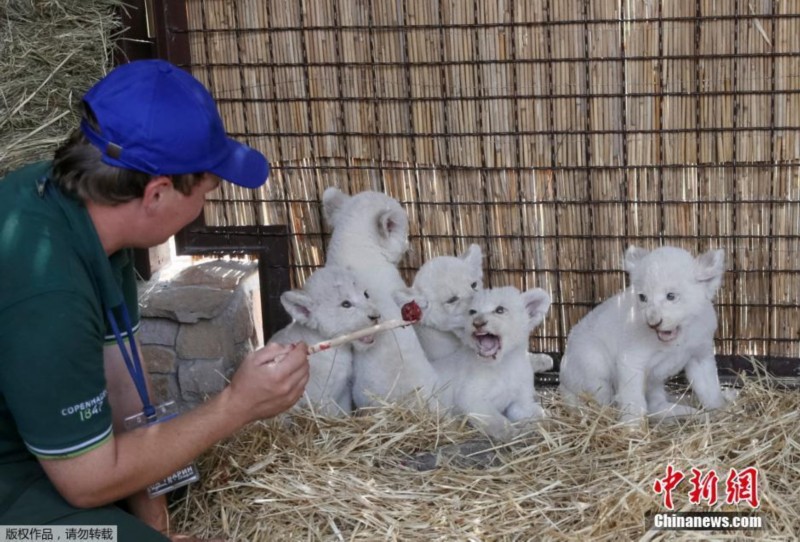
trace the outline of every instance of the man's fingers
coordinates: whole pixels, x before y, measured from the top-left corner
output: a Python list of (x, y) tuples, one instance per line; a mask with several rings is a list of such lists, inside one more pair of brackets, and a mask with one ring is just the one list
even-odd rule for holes
[(307, 346), (303, 343), (298, 343), (291, 346), (289, 350), (281, 355), (274, 358), (276, 365), (276, 370), (282, 370), (286, 375), (298, 370), (304, 370), (307, 365)]
[(274, 370), (278, 371), (280, 370), (287, 371), (283, 377), (285, 382), (289, 383), (289, 394), (296, 402), (303, 394), (310, 375), (309, 374), (306, 353), (304, 345), (301, 351), (299, 347), (288, 356), (285, 360), (275, 366)]
[(292, 350), (293, 346), (291, 345), (282, 345), (274, 343), (271, 343), (266, 346), (253, 352), (252, 355), (256, 364), (260, 365), (283, 359)]

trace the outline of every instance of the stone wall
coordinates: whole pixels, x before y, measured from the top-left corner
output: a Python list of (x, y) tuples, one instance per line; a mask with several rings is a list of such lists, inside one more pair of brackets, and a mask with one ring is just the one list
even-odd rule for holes
[(235, 260), (212, 260), (179, 267), (176, 263), (140, 286), (141, 325), (138, 336), (142, 349), (142, 355), (153, 385), (154, 402), (172, 399), (183, 409), (195, 406), (222, 389), (243, 358), (263, 343), (257, 263)]

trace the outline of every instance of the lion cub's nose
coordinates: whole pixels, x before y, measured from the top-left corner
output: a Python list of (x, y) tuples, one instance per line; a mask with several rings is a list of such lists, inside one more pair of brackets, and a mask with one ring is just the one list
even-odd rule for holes
[(380, 313), (373, 313), (368, 315), (368, 317), (372, 322), (373, 324), (377, 324), (381, 317)]
[(477, 319), (473, 320), (473, 325), (476, 330), (480, 330), (482, 328), (486, 325), (486, 321), (485, 320), (481, 318), (482, 319)]
[(650, 327), (655, 330), (656, 328), (657, 330), (662, 323), (664, 319), (660, 319), (657, 323), (653, 324), (651, 324), (648, 322), (649, 327)]

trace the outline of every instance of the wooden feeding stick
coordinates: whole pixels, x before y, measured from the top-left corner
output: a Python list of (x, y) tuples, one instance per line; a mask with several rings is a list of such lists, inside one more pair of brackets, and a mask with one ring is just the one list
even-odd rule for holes
[(422, 316), (421, 308), (412, 300), (401, 307), (401, 315), (402, 319), (393, 319), (348, 333), (329, 340), (322, 341), (308, 347), (308, 355), (312, 354), (349, 343), (363, 337), (383, 331), (414, 324), (420, 320)]

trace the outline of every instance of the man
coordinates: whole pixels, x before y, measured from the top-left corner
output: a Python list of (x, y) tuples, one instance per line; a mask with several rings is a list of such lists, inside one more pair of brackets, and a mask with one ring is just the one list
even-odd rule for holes
[(254, 420), (274, 416), (292, 406), (301, 396), (308, 378), (306, 345), (268, 345), (246, 357), (227, 388), (198, 408), (174, 418), (125, 431), (122, 420), (143, 410), (152, 415), (144, 376), (136, 371), (137, 348), (131, 338), (139, 320), (131, 249), (159, 245), (199, 216), (207, 193), (223, 179), (252, 189), (265, 183), (269, 165), (260, 153), (227, 137), (211, 95), (194, 77), (165, 61), (149, 60), (122, 64), (88, 91), (83, 100), (85, 115), (80, 127), (56, 153), (53, 161), (25, 167), (0, 180), (0, 525), (117, 525), (120, 541), (164, 540), (169, 533), (164, 497), (150, 499), (144, 490), (191, 463), (200, 453)]

